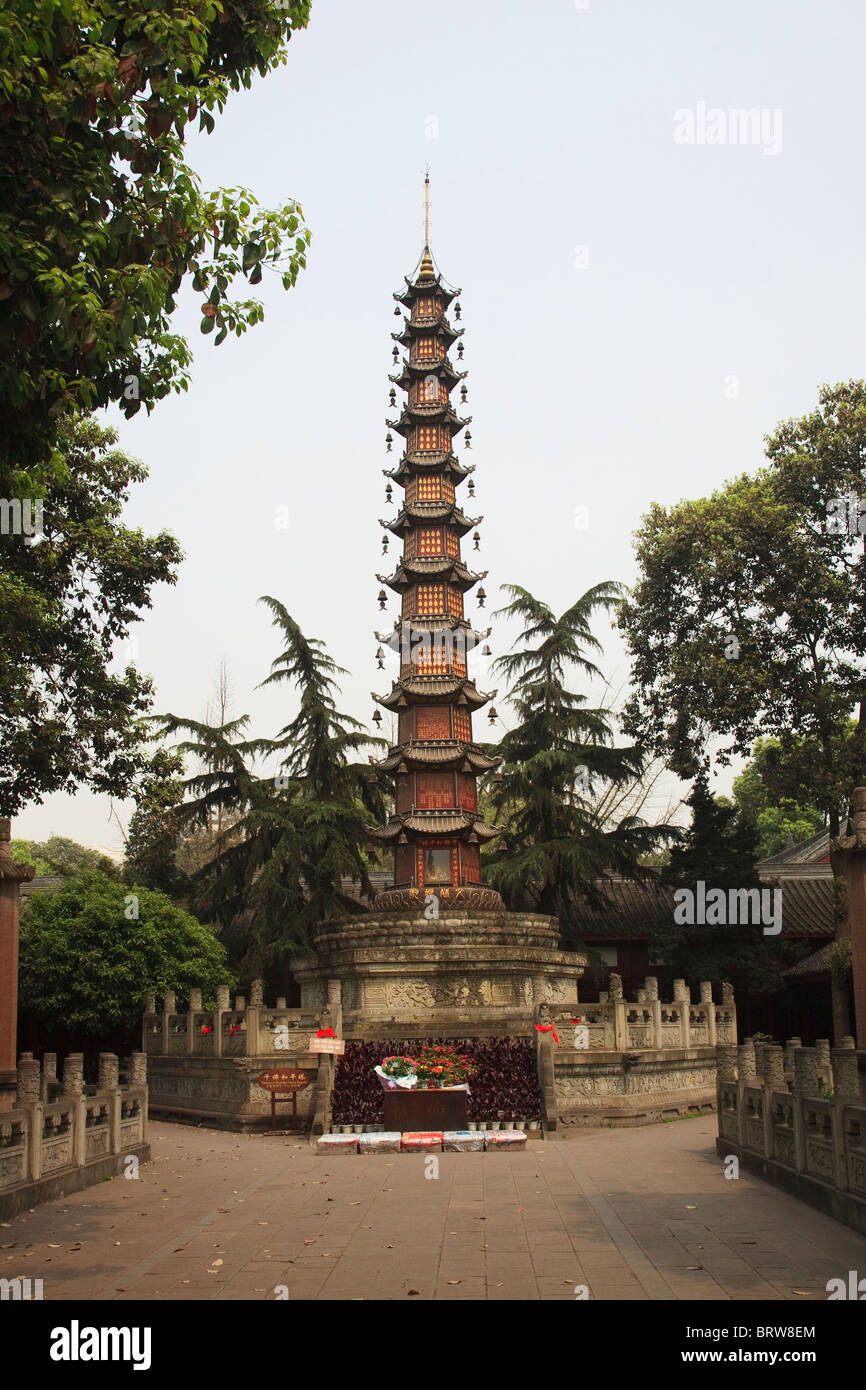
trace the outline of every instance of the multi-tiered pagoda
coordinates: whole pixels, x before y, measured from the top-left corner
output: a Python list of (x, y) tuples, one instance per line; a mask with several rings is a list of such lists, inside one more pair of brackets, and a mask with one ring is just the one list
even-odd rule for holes
[(383, 552), (395, 536), (403, 548), (393, 574), (380, 576), (380, 607), (388, 606), (388, 588), (400, 596), (400, 611), (391, 634), (378, 634), (380, 666), (384, 669), (387, 647), (398, 657), (391, 693), (373, 698), (396, 720), (396, 740), (374, 768), (395, 782), (394, 811), (387, 825), (371, 833), (394, 853), (394, 885), (377, 895), (372, 910), (321, 923), (315, 931), (312, 952), (291, 962), (305, 1008), (318, 1012), (327, 1004), (346, 1038), (469, 1037), (527, 1035), (539, 1006), (552, 1000), (574, 1011), (585, 957), (562, 950), (556, 918), (524, 911), (507, 912), (498, 893), (480, 882), (480, 849), (500, 832), (478, 813), (477, 778), (498, 765), (473, 737), (473, 723), (493, 695), (478, 691), (469, 672), (475, 647), (489, 635), (474, 630), (464, 606), (472, 592), (483, 609), (482, 574), (471, 571), (461, 556), (461, 541), (471, 532), (477, 549), (480, 519), (466, 515), (456, 499), (459, 487), (473, 495), (472, 468), (460, 462), (453, 448), (458, 435), (467, 440), (469, 420), (458, 417), (450, 398), (455, 387), (465, 399), (464, 372), (449, 359), (453, 345), (460, 360), (459, 292), (445, 282), (433, 263), (427, 234), (422, 259), (395, 298), (397, 315), (407, 314), (395, 338), (391, 399), (406, 392), (400, 419), (388, 423), (390, 447), (396, 434), (405, 440), (405, 450), (394, 468), (386, 471), (388, 499), (403, 490), (395, 519), (383, 521)]
[[(480, 847), (500, 833), (478, 813), (477, 777), (499, 765), (474, 741), (472, 719), (493, 696), (479, 691), (469, 673), (469, 655), (490, 633), (475, 631), (465, 613), (466, 595), (486, 577), (469, 569), (461, 556), (461, 540), (473, 531), (477, 549), (479, 517), (467, 517), (457, 499), (457, 489), (474, 473), (474, 466), (462, 464), (453, 449), (461, 430), (468, 444), (470, 418), (460, 418), (451, 402), (451, 392), (468, 374), (453, 365), (448, 352), (464, 333), (448, 321), (448, 308), (461, 292), (448, 285), (436, 270), (427, 241), (420, 262), (394, 300), (408, 312), (400, 331), (391, 335), (405, 351), (400, 370), (389, 378), (406, 396), (399, 420), (388, 420), (388, 449), (396, 432), (405, 439), (405, 450), (397, 466), (383, 471), (404, 493), (397, 516), (380, 524), (403, 544), (396, 571), (376, 578), (400, 597), (401, 611), (392, 634), (376, 633), (378, 641), (399, 653), (399, 674), (389, 694), (372, 698), (397, 717), (397, 741), (375, 768), (395, 778), (395, 810), (386, 828), (372, 832), (394, 848), (394, 889), (380, 895), (376, 905), (393, 907), (435, 893), (438, 898), (489, 909), (502, 906), (498, 893), (480, 887)], [(382, 608), (388, 600), (383, 588), (379, 595)], [(476, 596), (482, 606), (485, 596), (482, 587)]]

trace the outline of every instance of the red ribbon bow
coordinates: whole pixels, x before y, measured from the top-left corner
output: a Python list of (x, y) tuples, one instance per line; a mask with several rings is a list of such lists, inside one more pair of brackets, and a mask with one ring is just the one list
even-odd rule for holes
[(316, 1036), (320, 1038), (336, 1038), (337, 1036), (333, 1029), (329, 1028), (324, 1029), (317, 1030)]
[(555, 1043), (559, 1046), (559, 1039), (554, 1026), (552, 1025), (543, 1025), (535, 1024), (535, 1030), (543, 1032), (552, 1032)]
[(201, 1031), (203, 1035), (210, 1033), (212, 1030), (212, 1028), (203, 1025)]

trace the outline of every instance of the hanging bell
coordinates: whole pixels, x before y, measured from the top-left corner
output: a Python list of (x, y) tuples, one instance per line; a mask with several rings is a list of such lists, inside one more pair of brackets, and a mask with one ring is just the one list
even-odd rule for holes
[(385, 491), (386, 502), (390, 504), (392, 501), (393, 490), (391, 484), (387, 484)]
[(392, 449), (393, 437), (389, 431), (386, 435), (386, 451), (390, 453)]
[(383, 649), (380, 645), (375, 654), (378, 664), (378, 669), (384, 669), (384, 653)]
[(492, 780), (494, 784), (500, 785), (503, 781), (503, 776), (501, 771), (497, 771), (494, 775)]
[(389, 547), (389, 539), (386, 534), (382, 539), (382, 552), (383, 554), (387, 552)]
[(480, 608), (484, 608), (486, 597), (486, 593), (482, 586), (480, 587), (477, 594), (477, 601)]
[(369, 786), (377, 785), (379, 780), (377, 775), (373, 774), (366, 779)]
[(462, 342), (458, 343), (457, 352), (458, 360), (462, 360), (464, 348)]
[(454, 307), (454, 315), (456, 321), (461, 319), (462, 312), (460, 304), (458, 300)]
[(474, 497), (475, 493), (475, 487), (474, 480), (470, 478), (468, 482), (467, 492), (469, 497)]
[(471, 448), (471, 432), (467, 429), (465, 433), (464, 440), (464, 444), (466, 449)]
[(387, 596), (384, 589), (380, 589), (378, 596), (378, 600), (380, 608), (384, 610), (387, 604)]
[(396, 406), (396, 390), (392, 387), (389, 393), (389, 403), (392, 408)]
[(399, 357), (399, 348), (395, 345), (392, 351), (393, 360), (394, 360), (395, 365), (398, 361)]
[(473, 535), (474, 549), (479, 551), (480, 547), (480, 533), (476, 530)]
[(382, 720), (382, 716), (380, 711), (376, 709), (373, 714), (372, 718), (374, 723), (376, 724), (377, 728), (381, 725)]
[(464, 382), (461, 386), (460, 391), (461, 397), (461, 401), (464, 405), (467, 400), (468, 390)]
[(491, 706), (487, 716), (489, 721), (491, 725), (495, 723), (498, 719), (498, 715), (496, 710), (494, 706)]
[(491, 649), (489, 645), (485, 644), (482, 649), (482, 656), (488, 657), (492, 655)]
[(394, 315), (399, 317), (401, 313), (400, 307), (399, 306), (395, 306), (394, 313)]

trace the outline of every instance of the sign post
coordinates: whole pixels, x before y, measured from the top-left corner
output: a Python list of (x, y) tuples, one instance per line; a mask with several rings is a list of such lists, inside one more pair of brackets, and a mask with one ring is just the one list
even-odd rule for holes
[(275, 1131), (275, 1110), (278, 1094), (281, 1101), (287, 1101), (291, 1098), (293, 1119), (297, 1119), (297, 1092), (312, 1084), (311, 1079), (304, 1072), (281, 1068), (275, 1068), (258, 1076), (257, 1081), (258, 1086), (270, 1093), (271, 1103), (271, 1132)]

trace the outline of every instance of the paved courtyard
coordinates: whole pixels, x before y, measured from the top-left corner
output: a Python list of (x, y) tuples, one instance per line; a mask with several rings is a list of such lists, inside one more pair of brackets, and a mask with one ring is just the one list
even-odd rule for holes
[(866, 1239), (748, 1175), (728, 1181), (714, 1152), (715, 1120), (712, 1116), (638, 1129), (572, 1131), (567, 1140), (531, 1143), (523, 1153), (438, 1154), (438, 1178), (425, 1155), (321, 1157), (300, 1139), (282, 1135), (248, 1137), (163, 1123), (150, 1125), (153, 1158), (136, 1180), (120, 1177), (20, 1216), (0, 1228), (0, 1276), (42, 1278), (45, 1300), (275, 1299), (278, 1287), (292, 1300), (575, 1299), (575, 1285), (586, 1285), (589, 1298), (611, 1300), (749, 1299), (825, 1301), (827, 1279), (866, 1269)]

